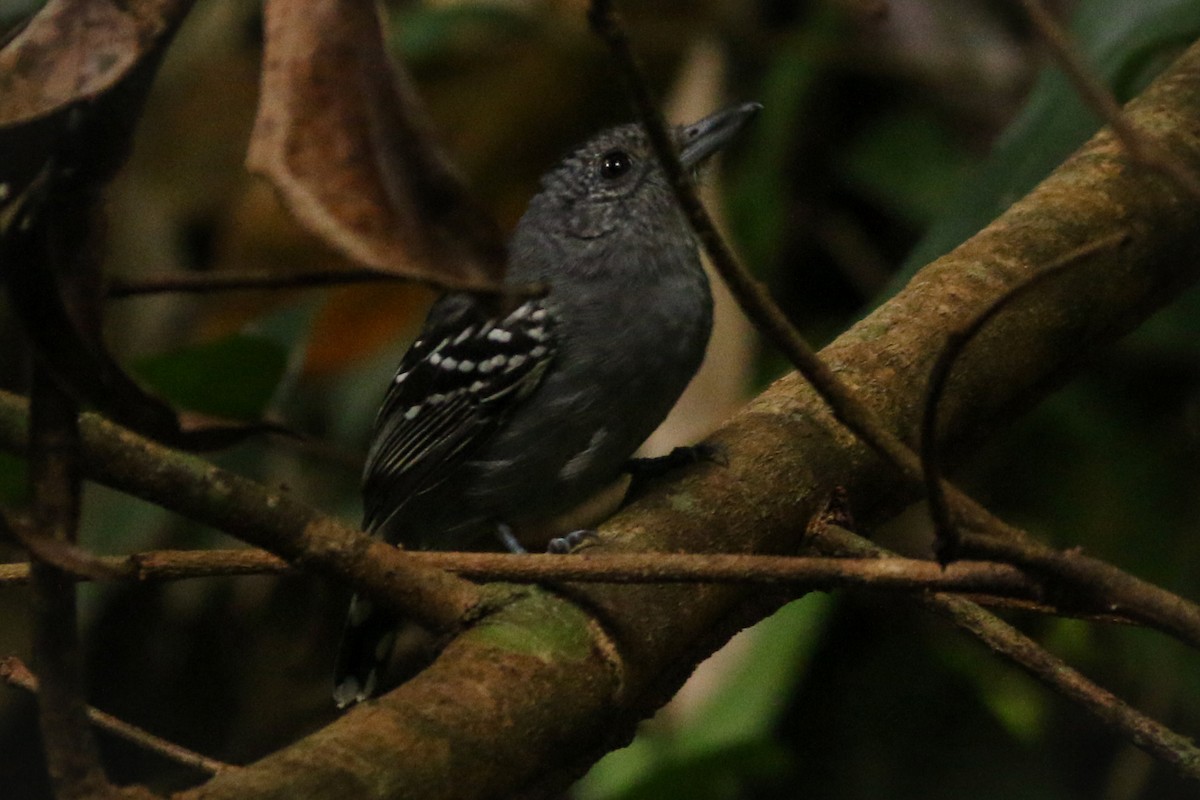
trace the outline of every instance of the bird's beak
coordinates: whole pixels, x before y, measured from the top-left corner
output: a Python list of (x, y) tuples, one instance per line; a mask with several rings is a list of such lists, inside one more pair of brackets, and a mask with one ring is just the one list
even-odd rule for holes
[(680, 163), (687, 169), (695, 169), (707, 158), (727, 144), (762, 107), (758, 102), (749, 102), (720, 111), (691, 124), (676, 128), (676, 136), (680, 151)]

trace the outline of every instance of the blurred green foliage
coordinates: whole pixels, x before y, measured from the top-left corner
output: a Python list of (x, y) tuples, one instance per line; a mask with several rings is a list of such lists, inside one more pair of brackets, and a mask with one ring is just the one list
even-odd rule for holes
[(265, 337), (245, 335), (235, 335), (183, 347), (137, 360), (132, 367), (134, 374), (163, 397), (183, 408), (238, 420), (255, 420), (261, 418), (283, 375), (287, 362), (287, 352), (282, 345)]

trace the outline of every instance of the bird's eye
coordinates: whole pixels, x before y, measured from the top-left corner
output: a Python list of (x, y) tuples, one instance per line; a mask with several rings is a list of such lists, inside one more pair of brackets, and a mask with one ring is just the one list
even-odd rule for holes
[(599, 170), (601, 177), (607, 180), (613, 180), (627, 173), (632, 166), (633, 162), (629, 154), (621, 150), (613, 150), (604, 154), (600, 159)]

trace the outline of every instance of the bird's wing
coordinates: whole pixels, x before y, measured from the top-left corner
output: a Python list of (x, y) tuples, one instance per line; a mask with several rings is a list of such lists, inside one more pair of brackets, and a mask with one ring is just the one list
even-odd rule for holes
[(487, 319), (468, 298), (453, 295), (440, 302), (431, 313), (425, 329), (405, 355), (388, 390), (376, 420), (375, 433), (364, 471), (364, 526), (368, 531), (382, 528), (408, 498), (439, 485), (468, 454), (498, 428), (520, 401), (536, 388), (556, 352), (553, 317), (540, 299), (527, 300), (506, 316)]

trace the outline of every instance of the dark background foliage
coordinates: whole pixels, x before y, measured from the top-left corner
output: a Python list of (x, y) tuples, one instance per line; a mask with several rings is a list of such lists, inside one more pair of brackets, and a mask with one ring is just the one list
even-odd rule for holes
[[(1100, 125), (1043, 57), (1014, 3), (1003, 0), (892, 0), (879, 15), (874, 3), (710, 2), (627, 4), (629, 27), (658, 92), (698, 115), (726, 101), (758, 99), (765, 111), (713, 181), (732, 238), (796, 323), (816, 343), (833, 337), (915, 268), (962, 241), (1034, 184)], [(1117, 800), (1190, 796), (1178, 778), (937, 621), (868, 594), (803, 597), (734, 642), (626, 749), (608, 756), (575, 790), (580, 798), (1024, 798)], [(381, 389), (432, 296), (424, 288), (372, 285), (328, 290), (123, 299), (109, 304), (108, 340), (145, 383), (180, 406), (248, 419), (268, 412), (321, 444), (256, 439), (218, 457), (221, 464), (290, 489), (322, 509), (355, 520), (359, 461)], [(959, 469), (966, 488), (1003, 516), (1062, 546), (1078, 545), (1186, 597), (1200, 596), (1196, 556), (1200, 365), (1195, 294), (1167, 310)], [(194, 749), (240, 764), (264, 754), (332, 717), (326, 686), (345, 599), (342, 589), (314, 579), (251, 577), (84, 589), (82, 613), (93, 704)], [(139, 131), (134, 158), (109, 195), (109, 272), (130, 280), (168, 270), (299, 270), (345, 266), (290, 221), (266, 186), (240, 169), (256, 102), (261, 18), (251, 3), (201, 0), (169, 53)], [(581, 3), (532, 0), (516, 3), (395, 3), (390, 9), (390, 45), (409, 65), (447, 146), (502, 224), (511, 228), (545, 167), (594, 128), (631, 117), (617, 75), (584, 23)], [(1179, 644), (1151, 633), (1052, 619), (1017, 619), (1054, 652), (1178, 731), (1200, 727), (1200, 675)], [(1085, 0), (1058, 4), (1097, 74), (1126, 100), (1200, 32), (1200, 9), (1187, 0)], [(89, 486), (82, 542), (100, 553), (232, 545), (226, 537), (107, 490)], [(0, 785), (11, 798), (47, 796), (31, 698), (0, 688)], [(199, 777), (101, 735), (113, 779), (177, 788)], [(27, 654), (25, 589), (0, 587), (0, 653)], [(0, 386), (24, 390), (27, 379), (22, 343), (6, 307), (0, 310)], [(874, 535), (892, 548), (927, 555), (928, 525), (918, 509)], [(22, 465), (0, 456), (0, 488), (7, 503), (20, 502)], [(760, 388), (783, 367), (772, 353), (755, 357), (746, 394)], [(755, 347), (748, 339), (735, 353), (720, 369), (739, 373)], [(27, 9), (0, 6), (4, 26)], [(19, 549), (0, 543), (7, 561), (23, 558)]]

